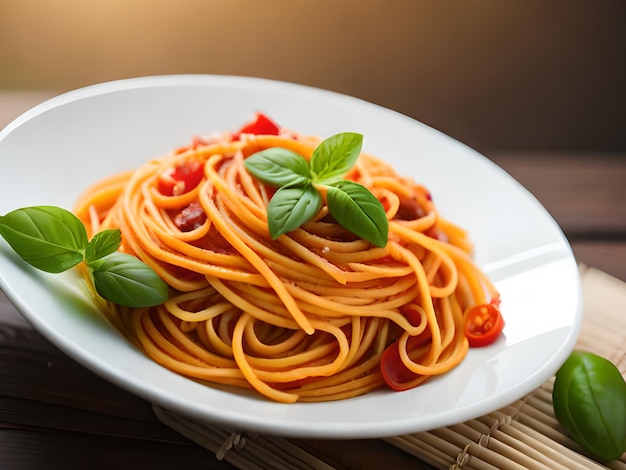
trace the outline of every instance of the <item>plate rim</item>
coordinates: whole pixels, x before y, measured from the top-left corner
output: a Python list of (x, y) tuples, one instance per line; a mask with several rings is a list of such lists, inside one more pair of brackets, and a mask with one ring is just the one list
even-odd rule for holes
[[(417, 125), (444, 138), (464, 147), (501, 170), (498, 166), (479, 153), (453, 138), (423, 123), (395, 111), (367, 101), (341, 93), (305, 85), (271, 79), (230, 75), (213, 75), (183, 74), (181, 75), (160, 75), (116, 80), (92, 85), (66, 92), (42, 102), (19, 116), (0, 131), (0, 142), (23, 124), (51, 109), (89, 97), (102, 95), (122, 90), (191, 84), (203, 86), (221, 84), (229, 82), (242, 86), (253, 84), (263, 87), (290, 87), (293, 91), (304, 90), (308, 93), (323, 93), (327, 96), (347, 101), (349, 105), (357, 103), (410, 120), (412, 125)], [(187, 414), (188, 408), (170, 397), (161, 395), (128, 382), (112, 371), (103, 362), (101, 358), (86, 356), (84, 351), (72, 342), (68, 343), (65, 338), (58, 338), (35, 312), (31, 312), (20, 296), (0, 271), (0, 285), (7, 296), (16, 307), (36, 329), (72, 358), (107, 380), (146, 399), (175, 412)], [(258, 422), (251, 422), (246, 416), (236, 420), (231, 416), (226, 423), (221, 417), (213, 416), (214, 421), (224, 425), (237, 425), (252, 431), (298, 437), (363, 438), (384, 437), (398, 433), (379, 432), (367, 427), (354, 430), (346, 430), (340, 426), (332, 430), (324, 430), (322, 426), (311, 425), (308, 429), (295, 429), (288, 423), (284, 425), (275, 425), (271, 430)], [(557, 362), (563, 362), (574, 346), (582, 318), (582, 291), (579, 277), (577, 279), (577, 301), (578, 307), (575, 320), (567, 341), (561, 345), (557, 355), (559, 360), (552, 360), (552, 367), (542, 370), (541, 378), (552, 375), (558, 367)], [(458, 414), (463, 420), (484, 414), (493, 407), (485, 402), (482, 406), (468, 406)], [(538, 379), (529, 377), (517, 392), (525, 394), (536, 388)], [(563, 260), (574, 265), (569, 267), (577, 270), (573, 254), (564, 235), (560, 232), (563, 242), (569, 251)], [(410, 422), (393, 428), (409, 432), (417, 427)], [(500, 396), (499, 404), (503, 406), (510, 401), (510, 396)], [(542, 205), (524, 188), (527, 197), (532, 198), (543, 209)], [(553, 221), (559, 231), (561, 231), (546, 210), (545, 215)], [(442, 425), (454, 424), (455, 420)]]

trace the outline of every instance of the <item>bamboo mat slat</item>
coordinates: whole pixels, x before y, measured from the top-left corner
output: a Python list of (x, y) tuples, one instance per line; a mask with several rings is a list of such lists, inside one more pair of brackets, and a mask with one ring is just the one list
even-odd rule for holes
[[(437, 469), (464, 470), (495, 470), (499, 469), (568, 470), (601, 469), (626, 470), (626, 453), (618, 460), (604, 464), (599, 463), (586, 456), (573, 440), (566, 435), (554, 416), (551, 396), (554, 377), (520, 400), (501, 409), (475, 419), (430, 431), (388, 438), (385, 441)], [(332, 467), (285, 439), (266, 436), (245, 436), (225, 431), (207, 424), (194, 423), (155, 406), (155, 414), (164, 423), (185, 436), (215, 453), (218, 457), (241, 469), (284, 469), (288, 468), (311, 469), (331, 469)], [(626, 306), (626, 284), (596, 269), (580, 266), (585, 313), (576, 348), (600, 354), (615, 363), (621, 372), (626, 376), (626, 321), (623, 313)]]

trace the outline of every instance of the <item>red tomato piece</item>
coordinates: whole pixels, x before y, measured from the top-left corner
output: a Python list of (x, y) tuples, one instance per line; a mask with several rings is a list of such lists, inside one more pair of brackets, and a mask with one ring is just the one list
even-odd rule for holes
[(268, 135), (279, 135), (280, 127), (273, 121), (265, 115), (261, 113), (256, 113), (254, 119), (243, 126), (234, 134), (233, 138), (237, 140), (241, 134)]
[(401, 391), (408, 390), (416, 386), (415, 381), (421, 378), (421, 376), (413, 372), (404, 365), (400, 356), (397, 341), (388, 346), (384, 351), (381, 358), (380, 367), (383, 378), (388, 387), (395, 391)]
[(474, 306), (467, 309), (465, 313), (465, 334), (471, 347), (479, 347), (486, 346), (494, 342), (500, 335), (504, 327), (504, 321), (499, 308), (499, 297), (495, 302)]
[(416, 198), (404, 197), (400, 197), (400, 205), (395, 217), (401, 220), (412, 221), (423, 217), (427, 214)]
[(158, 189), (160, 193), (166, 196), (176, 196), (184, 194), (192, 190), (200, 183), (204, 176), (204, 165), (200, 161), (194, 160), (190, 160), (179, 164), (165, 171), (159, 176), (158, 185)]
[(198, 201), (194, 201), (172, 218), (176, 226), (183, 232), (188, 232), (196, 229), (202, 226), (207, 221), (207, 216), (202, 207)]
[[(402, 391), (414, 388), (421, 384), (428, 379), (428, 376), (418, 374), (410, 370), (402, 361), (400, 354), (398, 342), (394, 342), (385, 349), (381, 357), (380, 367), (381, 373), (388, 387), (395, 391)], [(408, 351), (411, 351), (428, 341), (431, 335), (425, 334), (409, 337), (406, 346)], [(407, 317), (413, 325), (419, 325), (419, 320), (415, 314), (413, 318)]]
[[(417, 309), (413, 307), (409, 304), (401, 307), (399, 309), (402, 314), (409, 322), (412, 326), (417, 327), (421, 325), (422, 318)], [(409, 339), (409, 344), (411, 341)]]

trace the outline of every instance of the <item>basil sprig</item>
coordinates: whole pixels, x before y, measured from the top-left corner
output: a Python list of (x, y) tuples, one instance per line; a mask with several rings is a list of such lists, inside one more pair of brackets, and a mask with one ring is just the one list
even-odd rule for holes
[(322, 141), (314, 151), (310, 161), (290, 150), (276, 147), (263, 150), (248, 157), (244, 163), (248, 171), (261, 182), (278, 188), (267, 206), (269, 235), (274, 239), (299, 227), (314, 217), (320, 210), (324, 202), (319, 189), (325, 189), (327, 207), (336, 222), (349, 232), (378, 246), (386, 246), (388, 231), (388, 222), (384, 208), (378, 199), (365, 187), (355, 182), (342, 178), (356, 163), (361, 150), (363, 138), (361, 134), (347, 132), (332, 136)]
[(104, 298), (119, 305), (131, 307), (148, 307), (163, 303), (168, 298), (168, 286), (150, 267), (133, 256), (116, 251), (121, 244), (121, 235), (119, 230), (106, 230), (98, 233), (89, 240), (84, 225), (72, 212), (53, 206), (32, 206), (11, 211), (4, 216), (0, 216), (0, 234), (20, 257), (35, 268), (51, 273), (61, 273), (84, 261), (91, 275), (96, 291)]

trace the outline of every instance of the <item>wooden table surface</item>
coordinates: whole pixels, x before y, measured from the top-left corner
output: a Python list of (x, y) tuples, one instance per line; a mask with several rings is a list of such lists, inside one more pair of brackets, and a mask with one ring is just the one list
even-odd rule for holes
[[(134, 469), (227, 469), (233, 466), (216, 459), (214, 454), (191, 442), (164, 425), (155, 417), (150, 404), (101, 379), (66, 356), (26, 324), (4, 294), (0, 292), (0, 469), (52, 469), (97, 468)], [(566, 152), (557, 153), (512, 151), (490, 153), (486, 155), (521, 182), (547, 208), (566, 234), (579, 261), (626, 281), (626, 154), (613, 154)], [(308, 440), (296, 442), (312, 454), (338, 469), (379, 468), (430, 468), (423, 463), (380, 440)], [(50, 92), (0, 92), (0, 129), (28, 108), (52, 96)]]

